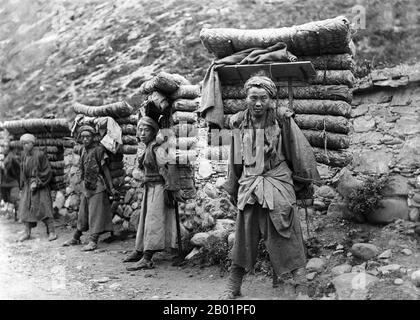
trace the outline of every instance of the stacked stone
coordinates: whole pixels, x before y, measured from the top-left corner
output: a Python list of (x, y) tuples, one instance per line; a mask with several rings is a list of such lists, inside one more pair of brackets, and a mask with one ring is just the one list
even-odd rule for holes
[(45, 151), (52, 167), (53, 177), (51, 185), (51, 190), (61, 190), (65, 189), (66, 183), (66, 176), (64, 160), (64, 156), (66, 149), (71, 149), (74, 145), (74, 141), (70, 136), (70, 130), (67, 119), (26, 119), (20, 120), (6, 121), (3, 126), (11, 135), (10, 145), (22, 148), (21, 142), (19, 140), (22, 135), (26, 133), (33, 134), (36, 138), (35, 146), (36, 146)]
[[(292, 54), (297, 54), (298, 61), (310, 61), (316, 70), (316, 74), (306, 82), (296, 81), (292, 82), (293, 102), (289, 101), (289, 90), (287, 81), (276, 82), (277, 94), (276, 105), (280, 107), (291, 107), (295, 113), (294, 119), (313, 148), (318, 163), (334, 167), (345, 167), (351, 160), (351, 154), (345, 151), (350, 145), (348, 134), (350, 130), (349, 120), (350, 116), (352, 95), (354, 61), (348, 50), (351, 40), (346, 22), (340, 18), (336, 18), (323, 21), (317, 21), (307, 25), (312, 28), (319, 28), (320, 36), (329, 37), (329, 33), (335, 33), (334, 40), (341, 44), (341, 47), (334, 48), (333, 53), (330, 47), (321, 43), (316, 44), (316, 51), (313, 46), (301, 47), (294, 42), (289, 44), (288, 48)], [(248, 36), (246, 30), (226, 29), (204, 29), (201, 36), (204, 45), (216, 56), (222, 54), (227, 34), (232, 34), (232, 41), (236, 41), (247, 49), (257, 46), (265, 47), (269, 45), (258, 37), (258, 31), (250, 30)], [(225, 118), (225, 128), (229, 128), (229, 120), (230, 116), (246, 108), (245, 99), (247, 94), (243, 89), (244, 82), (234, 83), (222, 82), (222, 95)], [(302, 25), (290, 28), (270, 29), (273, 35), (277, 34), (280, 40), (287, 42), (287, 37), (283, 38), (283, 33), (288, 29), (298, 30)], [(221, 157), (227, 157), (227, 148), (220, 148)], [(218, 146), (229, 145), (229, 139), (219, 141)], [(303, 35), (298, 33), (294, 36), (300, 39)], [(240, 33), (241, 37), (235, 38)], [(264, 29), (262, 33), (268, 30)], [(324, 29), (327, 24), (328, 28)]]

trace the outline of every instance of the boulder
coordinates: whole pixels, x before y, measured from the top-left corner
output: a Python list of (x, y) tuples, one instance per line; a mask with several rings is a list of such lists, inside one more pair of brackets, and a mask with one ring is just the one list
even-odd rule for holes
[(352, 193), (350, 192), (352, 192), (359, 187), (363, 186), (363, 181), (358, 179), (352, 175), (351, 171), (346, 168), (344, 168), (340, 171), (339, 176), (337, 188), (338, 193), (344, 197), (346, 197)]
[(325, 261), (323, 259), (319, 258), (313, 258), (309, 260), (306, 266), (306, 270), (310, 272), (314, 272), (313, 271), (317, 272), (321, 272), (323, 269), (325, 265)]
[(378, 282), (379, 280), (378, 278), (372, 275), (368, 274), (364, 272), (358, 273), (345, 273), (334, 278), (332, 282), (336, 290), (337, 295), (339, 300), (365, 300), (369, 297), (367, 296), (369, 287)]
[(409, 209), (407, 201), (405, 197), (394, 197), (392, 198), (385, 198), (380, 201), (380, 207), (371, 212), (366, 215), (368, 221), (373, 224), (387, 224), (399, 219), (409, 220)]
[(381, 266), (383, 267), (378, 267), (378, 271), (383, 274), (387, 274), (391, 272), (399, 271), (401, 269), (401, 265), (395, 264), (388, 264), (390, 265)]
[(401, 150), (397, 155), (397, 159), (396, 160), (398, 164), (402, 166), (413, 167), (413, 168), (417, 167), (420, 162), (420, 137), (416, 136), (405, 141)]
[(53, 208), (57, 208), (59, 210), (64, 207), (64, 204), (66, 200), (64, 195), (61, 191), (57, 191), (55, 199), (53, 204)]
[(324, 185), (317, 189), (315, 196), (318, 196), (329, 199), (334, 199), (334, 198), (336, 195), (336, 191), (332, 188), (329, 186)]
[(364, 260), (368, 260), (373, 258), (377, 256), (379, 254), (379, 250), (375, 245), (367, 243), (357, 243), (352, 246), (352, 247), (350, 251), (356, 257)]
[(408, 181), (409, 179), (400, 175), (395, 175), (390, 178), (389, 182), (384, 188), (382, 191), (382, 194), (387, 197), (398, 196), (407, 196), (409, 193), (409, 186)]
[(416, 287), (420, 287), (420, 270), (418, 270), (412, 273), (410, 279), (411, 277), (411, 280)]
[(200, 233), (196, 233), (191, 239), (191, 244), (193, 244), (195, 246), (201, 247), (205, 245), (210, 235), (208, 232), (198, 232)]
[(344, 264), (336, 266), (331, 269), (331, 272), (333, 276), (338, 276), (342, 274), (351, 272), (352, 268), (352, 266), (348, 264)]
[(218, 197), (218, 193), (216, 187), (213, 185), (209, 183), (207, 183), (204, 188), (204, 193), (205, 191), (206, 195), (212, 199), (216, 199)]

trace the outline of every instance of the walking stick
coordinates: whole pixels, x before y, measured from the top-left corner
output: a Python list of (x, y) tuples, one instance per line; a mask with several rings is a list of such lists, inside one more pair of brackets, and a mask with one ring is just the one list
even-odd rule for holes
[(178, 202), (174, 200), (175, 210), (176, 223), (177, 233), (178, 249), (179, 255), (181, 258), (183, 253), (182, 248), (181, 234), (180, 227), (180, 222), (179, 213)]

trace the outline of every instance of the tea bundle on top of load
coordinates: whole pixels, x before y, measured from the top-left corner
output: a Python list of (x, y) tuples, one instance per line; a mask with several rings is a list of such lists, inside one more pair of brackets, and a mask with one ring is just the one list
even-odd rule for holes
[(52, 167), (53, 177), (51, 184), (51, 188), (54, 190), (65, 189), (65, 183), (64, 148), (73, 148), (74, 144), (74, 141), (71, 137), (71, 132), (68, 124), (68, 120), (63, 118), (57, 118), (41, 119), (37, 119), (28, 119), (7, 121), (2, 125), (11, 135), (10, 145), (18, 148), (22, 148), (21, 142), (19, 140), (22, 135), (26, 133), (33, 134), (36, 138), (35, 146), (36, 146), (45, 151)]
[[(350, 140), (348, 136), (350, 125), (349, 121), (354, 80), (353, 72), (355, 64), (352, 55), (352, 48), (351, 33), (349, 21), (345, 17), (341, 16), (336, 18), (313, 22), (291, 27), (272, 29), (246, 30), (218, 28), (212, 29), (203, 29), (200, 34), (200, 38), (204, 46), (219, 59), (224, 58), (244, 50), (255, 53), (252, 49), (261, 49), (268, 48), (280, 42), (287, 44), (287, 50), (292, 56), (296, 56), (296, 61), (310, 61), (315, 70), (315, 75), (306, 81), (294, 80), (291, 84), (286, 80), (282, 81), (274, 80), (277, 87), (277, 92), (275, 100), (276, 107), (291, 107), (295, 113), (294, 119), (314, 149), (316, 160), (321, 163), (336, 167), (346, 166), (352, 159), (351, 154), (345, 150), (349, 147)], [(229, 129), (229, 119), (231, 115), (246, 109), (246, 93), (243, 88), (246, 78), (240, 83), (223, 82), (221, 78), (221, 96), (223, 102), (224, 128)], [(278, 61), (266, 59), (261, 65), (286, 61)], [(289, 89), (293, 90), (291, 102)], [(277, 55), (270, 55), (274, 59)], [(225, 143), (221, 141), (219, 145)]]
[[(195, 160), (198, 154), (195, 149), (198, 138), (198, 128), (197, 123), (198, 119), (196, 111), (199, 105), (200, 86), (191, 84), (188, 80), (177, 74), (173, 74), (161, 72), (141, 85), (140, 91), (148, 96), (141, 109), (142, 115), (151, 117), (158, 122), (160, 129), (169, 129), (168, 134), (172, 135), (172, 147), (175, 148), (175, 155), (180, 175), (180, 181), (184, 198), (190, 198), (194, 197), (196, 191), (194, 181), (194, 168), (191, 160)], [(165, 135), (164, 130), (160, 130), (160, 138)]]

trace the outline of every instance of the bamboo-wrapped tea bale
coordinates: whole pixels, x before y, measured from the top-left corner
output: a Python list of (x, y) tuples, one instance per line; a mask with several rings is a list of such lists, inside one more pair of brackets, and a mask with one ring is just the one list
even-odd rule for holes
[(197, 99), (178, 99), (174, 101), (173, 100), (172, 109), (175, 111), (179, 111), (194, 112), (198, 109), (200, 101), (199, 98), (195, 98)]
[(177, 111), (172, 114), (172, 119), (174, 124), (183, 123), (193, 123), (197, 122), (197, 118), (198, 118), (196, 113), (179, 111)]
[(349, 148), (350, 143), (350, 139), (348, 135), (342, 134), (311, 130), (301, 130), (307, 139), (311, 146), (316, 147), (324, 148), (326, 141), (326, 148), (333, 150), (345, 149)]
[(73, 107), (75, 113), (89, 116), (94, 117), (104, 117), (108, 116), (117, 118), (130, 116), (133, 112), (133, 108), (129, 104), (124, 101), (118, 102), (110, 104), (99, 106), (89, 106), (81, 104), (76, 102)]
[(184, 99), (194, 99), (200, 96), (201, 94), (201, 90), (199, 85), (181, 85), (177, 90), (170, 95), (171, 100)]
[(346, 134), (350, 131), (350, 126), (349, 122), (346, 118), (338, 116), (313, 115), (308, 114), (296, 114), (294, 119), (296, 123), (300, 129), (319, 130), (325, 130), (329, 132)]
[(353, 156), (351, 152), (347, 150), (329, 150), (327, 149), (326, 151), (322, 148), (313, 147), (315, 158), (318, 163), (322, 163), (333, 167), (344, 167), (348, 165), (352, 160)]

